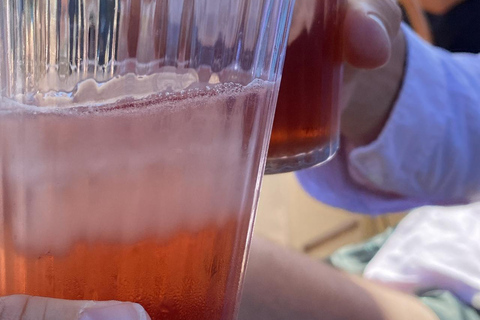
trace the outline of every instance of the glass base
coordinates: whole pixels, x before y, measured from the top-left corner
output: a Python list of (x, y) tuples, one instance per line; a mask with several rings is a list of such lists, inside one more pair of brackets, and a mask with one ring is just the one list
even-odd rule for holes
[(266, 175), (273, 174), (285, 173), (290, 172), (297, 171), (320, 165), (328, 161), (333, 158), (336, 153), (338, 149), (338, 143), (330, 144), (318, 149), (305, 153), (301, 153), (296, 155), (273, 158), (268, 158), (266, 164), (265, 173)]

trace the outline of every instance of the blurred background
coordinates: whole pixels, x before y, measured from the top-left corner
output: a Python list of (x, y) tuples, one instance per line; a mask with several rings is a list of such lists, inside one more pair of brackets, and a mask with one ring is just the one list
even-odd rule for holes
[(269, 239), (280, 244), (308, 254), (314, 258), (326, 258), (337, 249), (348, 244), (360, 242), (382, 232), (388, 227), (396, 225), (403, 217), (405, 213), (394, 213), (378, 217), (372, 217), (352, 213), (327, 206), (309, 196), (302, 188), (293, 173), (270, 175), (265, 176), (262, 188), (256, 222), (255, 234)]

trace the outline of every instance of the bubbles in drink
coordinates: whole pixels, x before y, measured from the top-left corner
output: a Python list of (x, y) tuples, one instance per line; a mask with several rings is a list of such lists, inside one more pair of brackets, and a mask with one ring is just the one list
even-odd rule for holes
[(154, 319), (170, 320), (190, 319), (193, 313), (196, 319), (221, 319), (235, 304), (251, 211), (255, 189), (264, 141), (269, 105), (274, 93), (274, 84), (256, 81), (247, 86), (236, 84), (219, 84), (167, 94), (159, 94), (138, 99), (126, 98), (109, 104), (66, 107), (31, 107), (0, 100), (0, 204), (0, 295), (27, 294), (72, 299), (131, 300), (141, 303)]

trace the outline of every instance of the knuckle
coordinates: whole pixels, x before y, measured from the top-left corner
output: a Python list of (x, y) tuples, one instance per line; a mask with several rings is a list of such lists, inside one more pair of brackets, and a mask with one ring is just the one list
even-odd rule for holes
[(383, 22), (385, 26), (390, 37), (394, 38), (397, 34), (403, 17), (401, 9), (396, 0), (354, 0), (350, 2), (352, 8), (359, 8), (366, 13), (372, 13), (380, 18)]

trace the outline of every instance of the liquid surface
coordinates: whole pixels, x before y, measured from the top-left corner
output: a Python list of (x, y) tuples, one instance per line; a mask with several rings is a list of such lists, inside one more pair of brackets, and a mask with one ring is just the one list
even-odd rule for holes
[(154, 96), (141, 100), (126, 99), (110, 105), (63, 108), (35, 108), (0, 102), (0, 156), (0, 295), (21, 293), (70, 299), (125, 300), (138, 302), (146, 307), (153, 319), (231, 319), (235, 309), (250, 221), (265, 144), (265, 135), (274, 88), (273, 84), (258, 81), (247, 86), (226, 84), (207, 89), (194, 89), (175, 94)]

